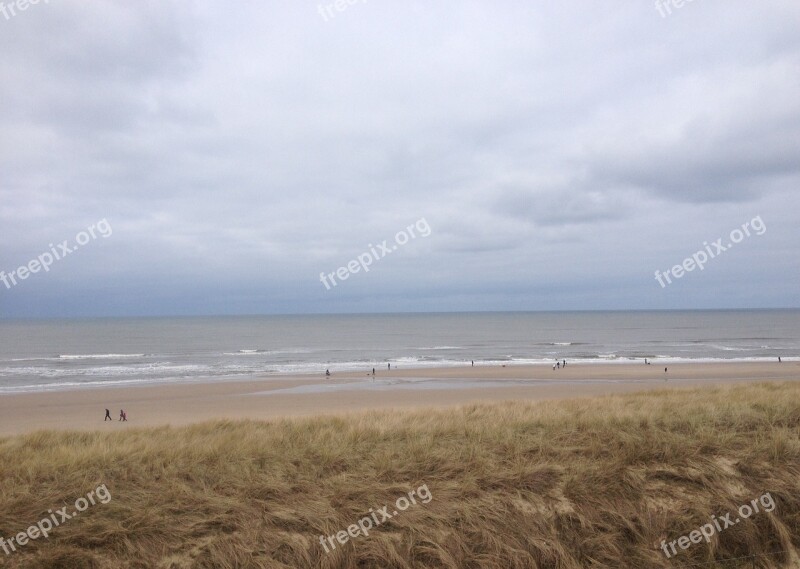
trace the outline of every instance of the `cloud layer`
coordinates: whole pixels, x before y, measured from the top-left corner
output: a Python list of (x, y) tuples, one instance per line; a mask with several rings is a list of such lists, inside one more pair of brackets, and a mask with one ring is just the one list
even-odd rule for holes
[[(543, 310), (797, 306), (800, 160), (800, 11), (798, 3), (695, 0), (663, 18), (651, 2), (614, 6), (582, 3), (538, 6), (515, 2), (356, 2), (341, 11), (311, 2), (131, 2), (98, 0), (39, 3), (0, 21), (0, 101), (0, 269), (7, 273), (101, 219), (108, 219), (115, 232), (9, 289), (0, 283), (0, 317), (458, 310)], [(769, 229), (663, 290), (653, 277), (759, 214)], [(318, 279), (424, 216), (432, 235), (410, 242), (370, 270), (329, 291)]]

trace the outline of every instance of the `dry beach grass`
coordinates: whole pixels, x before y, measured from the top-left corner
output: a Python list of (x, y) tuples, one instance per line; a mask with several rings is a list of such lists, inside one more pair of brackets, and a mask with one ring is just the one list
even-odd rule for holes
[[(292, 567), (347, 568), (561, 568), (598, 567), (663, 568), (778, 551), (785, 553), (757, 558), (756, 567), (796, 567), (800, 529), (800, 383), (786, 382), (630, 394), (578, 400), (471, 405), (439, 411), (384, 411), (309, 419), (210, 422), (186, 427), (131, 429), (114, 433), (40, 432), (0, 439), (0, 536), (7, 539), (104, 483), (113, 497), (108, 504), (98, 504), (7, 556), (0, 549), (0, 566), (14, 568), (243, 568)], [(769, 491), (776, 506), (667, 559), (657, 544), (677, 538)], [(425, 483), (433, 499), (413, 505), (372, 531), (326, 553), (318, 538), (332, 535)], [(751, 560), (705, 567), (752, 567)]]

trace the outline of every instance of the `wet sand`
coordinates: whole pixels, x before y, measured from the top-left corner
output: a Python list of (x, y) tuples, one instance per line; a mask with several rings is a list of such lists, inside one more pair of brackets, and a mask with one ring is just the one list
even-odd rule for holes
[[(481, 402), (517, 400), (564, 399), (655, 389), (682, 388), (755, 381), (787, 381), (800, 379), (800, 362), (759, 363), (719, 363), (673, 364), (665, 374), (663, 366), (638, 364), (570, 364), (564, 369), (552, 370), (550, 366), (487, 366), (421, 369), (378, 369), (374, 380), (371, 373), (334, 374), (330, 379), (323, 376), (270, 376), (250, 381), (111, 387), (55, 392), (0, 395), (0, 435), (20, 434), (42, 429), (75, 430), (111, 430), (144, 426), (181, 425), (216, 419), (272, 419), (282, 417), (324, 415), (378, 409), (441, 407)], [(126, 410), (128, 423), (118, 422), (120, 408)], [(105, 408), (110, 409), (113, 422), (103, 422)]]

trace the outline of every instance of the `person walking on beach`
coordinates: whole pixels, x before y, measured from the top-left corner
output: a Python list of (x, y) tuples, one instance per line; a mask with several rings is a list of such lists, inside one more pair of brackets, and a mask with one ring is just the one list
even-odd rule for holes
[(113, 420), (110, 414), (110, 410), (109, 409), (105, 409), (105, 415), (104, 422), (107, 420), (113, 421)]
[(387, 365), (388, 367), (387, 368), (389, 372), (391, 369), (391, 363), (389, 363)]
[(471, 360), (471, 367), (474, 367), (474, 360)]
[(126, 414), (125, 414), (124, 410), (120, 410), (120, 416), (119, 421), (123, 421), (126, 422), (127, 420)]
[(780, 355), (778, 358), (778, 362), (781, 363), (782, 363)]
[(669, 368), (665, 367), (665, 373), (667, 373), (668, 369)]
[(330, 373), (329, 369), (326, 369), (326, 377), (330, 377), (331, 374)]

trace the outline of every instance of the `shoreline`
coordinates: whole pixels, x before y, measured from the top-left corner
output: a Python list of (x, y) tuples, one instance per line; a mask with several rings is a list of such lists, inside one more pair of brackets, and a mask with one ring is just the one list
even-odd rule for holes
[[(697, 387), (736, 383), (771, 381), (794, 381), (800, 378), (800, 362), (781, 362), (672, 364), (665, 375), (662, 366), (639, 363), (612, 365), (604, 364), (574, 364), (556, 370), (540, 365), (516, 365), (378, 370), (373, 380), (371, 373), (336, 373), (326, 380), (325, 375), (271, 376), (245, 381), (195, 381), (162, 385), (111, 386), (31, 393), (0, 394), (0, 436), (23, 434), (43, 429), (68, 430), (105, 430), (140, 427), (179, 426), (220, 419), (238, 420), (243, 419), (266, 420), (288, 417), (326, 415), (375, 410), (448, 407), (481, 402), (517, 400), (571, 399), (637, 391)], [(126, 409), (128, 423), (117, 421), (120, 409)], [(113, 421), (103, 421), (105, 408), (110, 409)]]
[[(150, 387), (170, 385), (193, 385), (215, 383), (247, 383), (257, 381), (299, 380), (324, 377), (322, 369), (294, 371), (266, 371), (242, 375), (201, 375), (184, 378), (114, 379), (83, 382), (65, 381), (60, 383), (31, 384), (19, 386), (0, 386), (0, 398), (8, 395), (57, 393), (103, 389)], [(387, 368), (381, 366), (392, 363), (391, 373), (400, 372), (416, 375), (427, 370), (434, 376), (449, 370), (470, 369), (469, 361), (428, 364), (388, 361), (364, 363), (361, 369), (348, 368), (337, 370), (335, 364), (328, 364), (336, 377), (359, 377), (374, 365), (378, 373), (387, 372)], [(659, 366), (712, 365), (752, 365), (765, 366), (778, 362), (773, 358), (677, 358), (655, 356), (647, 358), (656, 370)], [(547, 362), (539, 360), (482, 360), (473, 368), (482, 370), (498, 368), (552, 369), (554, 359)], [(606, 366), (643, 366), (645, 358), (601, 359), (567, 359), (569, 366), (588, 368)], [(800, 364), (800, 357), (787, 356), (782, 358), (783, 364)]]

